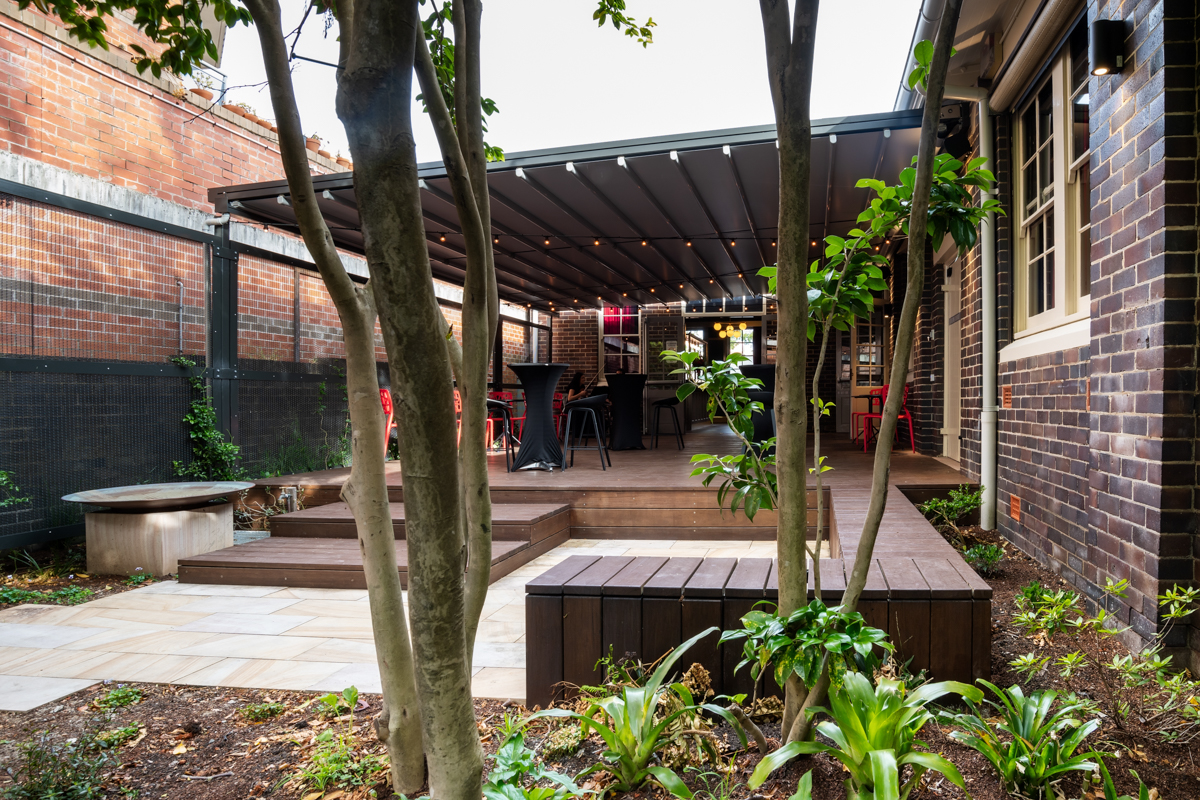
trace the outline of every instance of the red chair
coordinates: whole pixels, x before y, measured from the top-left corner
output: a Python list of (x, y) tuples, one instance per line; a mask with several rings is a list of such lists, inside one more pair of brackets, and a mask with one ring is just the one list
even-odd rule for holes
[(391, 434), (391, 429), (396, 428), (398, 437), (398, 426), (394, 419), (394, 410), (390, 390), (386, 388), (380, 388), (380, 396), (382, 408), (386, 417), (384, 442), (385, 460), (389, 446)]
[[(905, 383), (902, 395), (901, 409), (896, 421), (907, 420), (912, 452), (916, 454), (915, 439), (911, 415), (908, 411), (906, 406), (909, 384)], [(865, 413), (860, 416), (863, 432), (864, 452), (866, 452), (869, 440), (868, 428), (871, 424), (871, 420), (882, 420), (882, 404), (880, 413)], [(898, 440), (899, 424), (896, 430), (896, 435)], [(883, 397), (883, 402), (886, 403), (886, 391)]]
[(520, 417), (515, 415), (515, 398), (513, 392), (503, 391), (492, 391), (487, 394), (489, 399), (506, 403), (512, 408), (508, 415), (512, 434), (519, 444), (523, 427), (523, 423), (526, 417), (523, 413)]
[(456, 444), (461, 447), (461, 432), (462, 422), (461, 418), (462, 412), (462, 403), (459, 391), (455, 388), (453, 393), (454, 401), (454, 407), (456, 418), (456, 425), (457, 435)]
[(562, 425), (564, 417), (563, 410), (565, 402), (565, 394), (556, 392), (553, 396), (552, 409), (553, 421), (557, 437), (562, 439)]
[(874, 408), (874, 398), (879, 397), (879, 408), (882, 409), (883, 404), (886, 400), (887, 392), (889, 387), (886, 383), (885, 385), (869, 390), (866, 396), (868, 400), (868, 411), (853, 411), (851, 417), (851, 423), (852, 441), (857, 441), (860, 434), (860, 428), (861, 419), (865, 414), (872, 413), (871, 409)]

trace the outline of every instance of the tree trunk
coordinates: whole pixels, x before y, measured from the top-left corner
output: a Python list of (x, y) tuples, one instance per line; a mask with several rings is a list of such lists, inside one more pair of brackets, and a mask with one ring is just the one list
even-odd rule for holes
[[(817, 402), (813, 402), (814, 477), (817, 502), (816, 538), (813, 550), (813, 564), (815, 597), (820, 598), (822, 589), (821, 585), (820, 554), (823, 537), (822, 528), (824, 517), (824, 506), (822, 490), (823, 484), (821, 458), (821, 419), (823, 415), (823, 407)], [(819, 381), (824, 365), (831, 326), (828, 322), (823, 327), (822, 340), (812, 382), (812, 397), (814, 401), (819, 401)]]
[[(776, 118), (780, 169), (780, 207), (778, 227), (777, 297), (779, 310), (775, 397), (774, 401), (777, 426), (776, 461), (779, 497), (777, 548), (779, 571), (780, 613), (787, 615), (807, 602), (806, 381), (808, 301), (806, 280), (809, 226), (811, 151), (810, 96), (813, 52), (819, 0), (796, 0), (794, 16), (790, 19), (788, 0), (759, 0), (766, 46), (768, 73)], [(788, 728), (801, 706), (805, 693), (797, 677), (791, 677), (785, 692), (784, 730)]]
[(890, 459), (912, 348), (924, 277), (927, 236), (927, 221), (938, 127), (948, 65), (963, 0), (947, 0), (939, 24), (930, 65), (909, 224), (906, 292), (898, 326), (888, 394), (882, 413), (873, 466), (871, 497), (852, 572), (848, 579), (843, 604), (849, 612), (855, 610), (865, 585), (889, 490)]
[(424, 40), (416, 1), (353, 0), (353, 14), (342, 22), (342, 35), (352, 42), (338, 90), (337, 111), (345, 126), (356, 166), (355, 187), (369, 265), (396, 398), (409, 561), (409, 604), (416, 679), (429, 774), (430, 795), (442, 800), (478, 800), (483, 762), (474, 715), (464, 616), (464, 550), (451, 365), (426, 247), (411, 119), (412, 76), (417, 45)]
[(340, 318), (347, 361), (347, 392), (352, 433), (352, 469), (342, 493), (354, 516), (362, 553), (385, 706), (375, 726), (389, 753), (393, 785), (399, 792), (414, 793), (424, 784), (425, 762), (411, 651), (398, 574), (395, 568), (395, 547), (386, 486), (383, 419), (375, 361), (375, 308), (369, 287), (357, 288), (346, 272), (316, 202), (291, 77), (277, 0), (249, 0), (247, 6), (254, 18), (261, 45), (275, 115), (278, 121), (281, 156), (301, 233), (334, 302)]

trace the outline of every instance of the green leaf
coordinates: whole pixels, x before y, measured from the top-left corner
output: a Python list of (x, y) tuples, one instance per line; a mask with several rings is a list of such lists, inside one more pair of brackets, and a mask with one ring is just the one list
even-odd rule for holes
[(692, 800), (693, 794), (675, 772), (668, 768), (660, 766), (647, 767), (647, 772), (654, 776), (655, 780), (667, 791), (674, 796), (686, 800)]

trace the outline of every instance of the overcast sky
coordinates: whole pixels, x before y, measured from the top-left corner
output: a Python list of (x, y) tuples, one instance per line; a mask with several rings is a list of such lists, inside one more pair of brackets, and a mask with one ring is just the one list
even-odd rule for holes
[[(657, 24), (652, 45), (645, 49), (608, 26), (600, 30), (591, 18), (595, 0), (489, 0), (484, 8), (482, 89), (500, 108), (489, 122), (488, 142), (511, 152), (558, 146), (773, 123), (773, 116), (766, 78), (762, 29), (756, 3), (709, 0), (629, 0), (629, 13), (641, 20), (650, 15)], [(914, 27), (920, 0), (828, 0), (821, 4), (812, 103), (814, 119), (891, 110)], [(319, 133), (329, 150), (348, 152), (345, 134), (333, 108), (336, 88), (333, 68), (297, 60), (294, 75), (305, 133)], [(266, 89), (248, 86), (264, 79), (257, 36), (245, 27), (228, 31), (222, 68), (229, 78), (231, 100), (251, 104), (261, 117), (273, 117)], [(337, 61), (336, 27), (325, 37), (320, 19), (308, 21), (296, 53), (331, 63)], [(420, 161), (440, 160), (434, 136), (417, 103), (415, 131)], [(285, 29), (297, 25), (304, 3), (284, 2)]]

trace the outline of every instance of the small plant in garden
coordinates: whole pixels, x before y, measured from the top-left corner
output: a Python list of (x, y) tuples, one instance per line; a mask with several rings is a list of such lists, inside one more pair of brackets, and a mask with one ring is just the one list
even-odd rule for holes
[(31, 502), (31, 498), (22, 495), (21, 490), (13, 479), (13, 473), (5, 470), (0, 470), (0, 510), (13, 507)]
[[(245, 474), (239, 463), (241, 457), (238, 446), (226, 440), (224, 435), (217, 427), (217, 418), (203, 381), (199, 376), (189, 375), (187, 380), (194, 394), (188, 412), (183, 418), (192, 446), (192, 459), (188, 464), (178, 461), (172, 462), (172, 472), (175, 477), (206, 481), (227, 481), (240, 479)], [(190, 370), (196, 366), (196, 362), (182, 356), (169, 359), (172, 363)]]
[[(1025, 630), (1026, 634), (1048, 640), (1058, 633), (1069, 627), (1079, 627), (1084, 620), (1078, 614), (1081, 598), (1076, 592), (1065, 590), (1050, 592), (1042, 590), (1038, 599), (1028, 602), (1023, 593), (1014, 598), (1020, 611), (1013, 619), (1015, 624)], [(1076, 615), (1074, 620), (1071, 615)]]
[(266, 701), (254, 704), (249, 704), (241, 708), (239, 712), (243, 718), (250, 722), (258, 723), (267, 721), (276, 717), (284, 712), (285, 708), (282, 703)]
[(8, 587), (0, 588), (0, 604), (10, 604), (28, 602), (45, 602), (66, 605), (74, 605), (85, 601), (95, 594), (93, 590), (79, 586), (72, 585), (49, 591), (30, 590), (17, 587)]
[(1054, 786), (1071, 772), (1090, 772), (1096, 769), (1096, 751), (1078, 752), (1087, 737), (1100, 726), (1099, 718), (1084, 722), (1078, 717), (1081, 707), (1077, 704), (1057, 703), (1057, 692), (1050, 690), (1025, 695), (1018, 685), (1003, 691), (989, 682), (980, 680), (997, 699), (984, 701), (999, 715), (999, 722), (991, 722), (991, 712), (978, 708), (978, 698), (968, 698), (969, 713), (940, 715), (943, 721), (958, 728), (949, 734), (952, 738), (978, 751), (993, 765), (1007, 790), (1035, 800), (1054, 800)]
[(665, 683), (679, 658), (696, 642), (718, 630), (710, 628), (687, 640), (662, 660), (643, 686), (625, 686), (616, 694), (590, 701), (584, 713), (551, 708), (532, 715), (530, 721), (542, 718), (563, 718), (575, 720), (583, 727), (599, 735), (606, 745), (601, 761), (584, 770), (578, 777), (598, 771), (607, 771), (614, 779), (604, 791), (632, 791), (649, 780), (655, 781), (672, 794), (690, 800), (691, 792), (672, 769), (652, 763), (659, 752), (673, 743), (670, 727), (677, 718), (701, 708), (724, 719), (738, 734), (744, 747), (747, 742), (744, 731), (727, 710), (714, 704), (684, 705), (660, 718), (655, 714), (667, 692), (674, 691)]
[(110, 749), (124, 744), (137, 738), (141, 732), (143, 727), (136, 723), (124, 727), (98, 734), (96, 738), (97, 746), (103, 749)]
[[(946, 694), (957, 694), (974, 703), (982, 699), (982, 692), (973, 686), (951, 681), (927, 684), (909, 693), (899, 681), (882, 680), (874, 688), (866, 676), (856, 672), (847, 672), (840, 686), (830, 691), (830, 709), (817, 709), (829, 714), (833, 720), (819, 723), (816, 730), (833, 742), (834, 747), (815, 741), (795, 741), (785, 745), (764, 758), (755, 769), (749, 781), (751, 789), (758, 789), (774, 770), (801, 754), (825, 753), (839, 760), (847, 772), (846, 787), (848, 798), (891, 798), (903, 800), (918, 786), (927, 770), (938, 772), (966, 793), (965, 783), (956, 766), (940, 755), (915, 749), (920, 743), (916, 735), (934, 717), (925, 706)], [(912, 767), (907, 779), (901, 784), (900, 772), (905, 765)], [(808, 800), (808, 794), (797, 793), (798, 800)]]
[(99, 708), (108, 709), (119, 708), (140, 703), (143, 699), (143, 692), (138, 687), (119, 686), (109, 691), (104, 695), (95, 699), (92, 704)]
[(557, 760), (575, 755), (578, 751), (585, 737), (586, 732), (583, 727), (575, 723), (567, 722), (553, 727), (547, 735), (542, 739), (541, 752), (542, 757), (547, 760)]
[(1088, 661), (1081, 651), (1075, 651), (1061, 656), (1055, 660), (1056, 665), (1060, 668), (1060, 676), (1066, 679), (1070, 678), (1079, 670), (1086, 666)]
[(962, 533), (958, 525), (964, 518), (981, 508), (982, 502), (983, 486), (973, 490), (968, 484), (962, 484), (958, 489), (950, 489), (948, 498), (934, 498), (918, 505), (919, 509), (939, 531), (950, 535), (956, 540), (961, 540)]
[(1159, 795), (1157, 791), (1146, 786), (1136, 771), (1130, 770), (1131, 775), (1137, 780), (1139, 785), (1138, 794), (1136, 798), (1130, 795), (1118, 795), (1110, 775), (1103, 759), (1097, 757), (1097, 770), (1100, 774), (1102, 779), (1102, 790), (1104, 794), (1104, 800), (1158, 800)]
[(155, 578), (151, 573), (144, 572), (140, 566), (134, 574), (127, 577), (122, 583), (127, 586), (135, 587), (154, 582)]
[[(537, 760), (534, 753), (525, 744), (523, 735), (519, 728), (507, 739), (494, 756), (488, 757), (495, 762), (482, 789), (483, 796), (489, 800), (564, 800), (586, 794), (570, 777), (544, 768)], [(544, 787), (536, 785), (547, 780), (554, 786)]]
[(345, 689), (339, 694), (330, 693), (317, 699), (316, 713), (323, 718), (335, 718), (348, 713), (352, 715), (358, 699), (358, 691), (356, 687), (352, 686)]
[[(319, 698), (318, 713), (331, 717), (345, 716), (344, 730), (331, 727), (320, 732), (314, 739), (315, 746), (307, 762), (299, 772), (281, 782), (298, 781), (311, 790), (323, 793), (332, 788), (351, 789), (370, 785), (382, 779), (382, 774), (389, 768), (386, 759), (371, 753), (359, 755), (357, 738), (354, 732), (354, 712), (358, 699), (358, 689), (352, 685), (339, 694), (330, 694)], [(345, 715), (339, 713), (343, 708), (347, 710)]]
[(1004, 550), (1001, 546), (990, 544), (976, 544), (964, 551), (964, 558), (973, 569), (982, 576), (987, 577), (994, 575), (999, 571), (999, 566), (1005, 555)]
[(742, 618), (743, 629), (724, 631), (720, 643), (743, 640), (743, 657), (736, 670), (748, 665), (756, 686), (760, 675), (769, 671), (778, 686), (783, 688), (793, 673), (810, 689), (817, 683), (824, 666), (837, 684), (839, 675), (848, 670), (873, 672), (879, 665), (879, 660), (869, 661), (876, 646), (890, 652), (892, 648), (884, 631), (867, 625), (860, 613), (844, 613), (840, 607), (829, 608), (818, 598), (786, 617), (756, 609)]
[(106, 747), (100, 743), (97, 721), (92, 721), (77, 738), (56, 742), (48, 732), (36, 733), (33, 738), (17, 745), (19, 761), (7, 770), (12, 782), (0, 795), (5, 800), (92, 800), (105, 796), (104, 772), (117, 764)]
[(1009, 662), (1009, 666), (1013, 667), (1017, 672), (1025, 677), (1025, 682), (1027, 683), (1044, 669), (1048, 663), (1050, 658), (1049, 656), (1041, 656), (1036, 653), (1031, 652), (1022, 655)]

